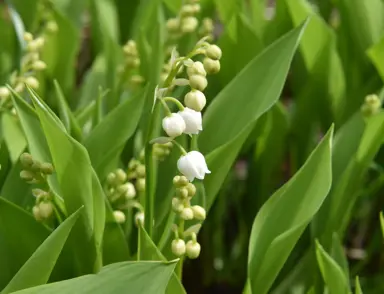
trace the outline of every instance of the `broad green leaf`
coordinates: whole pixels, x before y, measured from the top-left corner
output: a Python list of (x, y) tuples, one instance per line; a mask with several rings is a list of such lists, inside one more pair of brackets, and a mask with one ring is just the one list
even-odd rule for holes
[(349, 294), (350, 292), (348, 282), (341, 268), (323, 248), (317, 240), (316, 242), (316, 255), (318, 264), (322, 275), (327, 287), (330, 294)]
[(74, 234), (76, 237), (76, 241), (83, 240), (83, 246), (75, 246), (76, 258), (83, 260), (79, 264), (83, 273), (92, 272), (98, 268), (101, 264), (101, 246), (104, 227), (105, 213), (104, 198), (102, 189), (93, 169), (87, 152), (84, 146), (79, 143), (67, 134), (57, 121), (58, 119), (44, 103), (30, 90), (31, 97), (34, 104), (47, 140), (52, 157), (53, 164), (56, 172), (61, 194), (65, 202), (68, 213), (73, 213), (82, 206), (84, 206), (84, 211), (81, 215), (81, 220), (74, 226)]
[[(22, 266), (35, 251), (45, 239), (49, 236), (50, 230), (35, 220), (33, 216), (5, 199), (0, 197), (0, 265), (1, 269), (0, 282), (0, 289), (3, 289), (14, 276)], [(19, 233), (22, 229), (23, 233)]]
[(380, 41), (368, 49), (367, 54), (376, 68), (381, 77), (381, 78), (384, 82), (384, 36)]
[(337, 233), (334, 233), (332, 237), (332, 245), (331, 256), (333, 259), (339, 266), (342, 270), (347, 281), (348, 279), (349, 281), (349, 270), (348, 261), (341, 241)]
[(93, 167), (97, 173), (102, 179), (110, 169), (109, 163), (118, 157), (124, 147), (126, 142), (134, 133), (141, 117), (144, 101), (143, 92), (141, 91), (120, 104), (103, 119), (92, 131), (86, 139), (84, 143), (89, 153)]
[(255, 219), (252, 229), (249, 247), (248, 270), (248, 274), (251, 284), (252, 293), (267, 293), (277, 275), (284, 264), (293, 248), (308, 224), (319, 209), (326, 197), (330, 189), (332, 180), (331, 165), (331, 151), (333, 131), (333, 126), (317, 147), (312, 153), (302, 168), (296, 173), (294, 177), (270, 197), (260, 210)]
[(8, 2), (13, 4), (14, 7), (20, 16), (27, 30), (31, 31), (29, 30), (33, 29), (33, 24), (37, 16), (38, 5), (38, 1), (36, 0), (31, 0), (27, 2), (26, 2), (22, 0), (8, 0)]
[(46, 294), (50, 293), (63, 294), (72, 293), (91, 294), (122, 293), (138, 293), (153, 294), (164, 293), (170, 277), (177, 263), (173, 262), (166, 263), (160, 262), (120, 262), (104, 267), (99, 273), (91, 275), (87, 275), (72, 279), (18, 291), (13, 293), (22, 294)]
[[(11, 161), (14, 163), (18, 160), (20, 155), (25, 149), (27, 144), (24, 133), (21, 128), (20, 123), (16, 116), (12, 115), (9, 113), (2, 113), (2, 129), (3, 137), (9, 151)], [(5, 148), (5, 146), (2, 147)]]
[(13, 292), (27, 288), (42, 285), (47, 283), (58, 258), (70, 233), (80, 214), (81, 208), (67, 219), (56, 229), (50, 235), (37, 249), (16, 274), (2, 292), (4, 294)]
[(356, 276), (355, 281), (355, 294), (363, 294), (363, 292), (360, 285), (359, 278), (360, 277)]
[[(202, 153), (206, 155), (207, 165), (212, 172), (204, 181), (207, 197), (207, 210), (211, 206), (217, 193), (230, 169), (241, 147), (252, 130), (257, 119), (277, 102), (285, 81), (291, 61), (306, 24), (294, 30), (281, 38), (252, 60), (218, 95), (212, 102), (204, 115), (203, 126), (204, 130), (199, 137), (198, 144)], [(225, 120), (222, 118), (225, 112)]]
[[(138, 254), (139, 260), (155, 260), (166, 261), (166, 259), (150, 238), (144, 228), (140, 226), (139, 231), (139, 239), (140, 237), (139, 246), (139, 250)], [(186, 292), (181, 282), (178, 278), (175, 273), (172, 273), (171, 277), (167, 286), (165, 293), (176, 294), (180, 293), (182, 294)]]

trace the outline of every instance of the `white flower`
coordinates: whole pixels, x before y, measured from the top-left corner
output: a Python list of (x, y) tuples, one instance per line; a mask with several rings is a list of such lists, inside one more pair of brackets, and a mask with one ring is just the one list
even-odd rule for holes
[(197, 151), (192, 151), (179, 158), (177, 165), (179, 171), (188, 178), (189, 182), (194, 180), (194, 178), (200, 179), (204, 179), (205, 175), (211, 173), (208, 169), (204, 156), (199, 152)]
[(124, 223), (126, 221), (126, 217), (124, 213), (123, 212), (119, 210), (115, 210), (114, 212), (113, 210), (113, 215), (116, 222), (122, 224), (120, 223)]
[(185, 123), (185, 126), (184, 133), (189, 134), (198, 134), (202, 129), (202, 117), (201, 113), (187, 107), (182, 111), (178, 111), (179, 115), (181, 116)]
[(194, 259), (198, 257), (200, 254), (201, 248), (200, 244), (195, 241), (190, 240), (190, 241), (187, 242), (186, 247), (186, 254), (190, 259)]
[(186, 248), (184, 240), (180, 239), (174, 239), (171, 244), (172, 252), (177, 256), (181, 256), (185, 254)]
[(176, 113), (172, 113), (171, 115), (167, 116), (163, 119), (162, 124), (164, 130), (167, 134), (168, 136), (172, 137), (176, 137), (182, 134), (186, 129), (186, 125), (185, 120), (180, 114)]

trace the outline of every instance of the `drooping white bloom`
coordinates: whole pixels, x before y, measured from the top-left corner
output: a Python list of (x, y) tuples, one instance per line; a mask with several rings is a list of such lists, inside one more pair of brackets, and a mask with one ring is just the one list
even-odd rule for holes
[(187, 242), (186, 247), (186, 254), (190, 259), (194, 259), (198, 257), (200, 254), (201, 248), (200, 244), (195, 241), (190, 240), (190, 241)]
[(178, 170), (185, 176), (187, 177), (189, 181), (193, 181), (195, 177), (196, 178), (199, 179), (204, 179), (205, 175), (211, 173), (208, 169), (204, 156), (201, 153), (197, 151), (191, 151), (185, 155), (180, 157), (177, 163)]
[(173, 254), (175, 254), (177, 256), (181, 256), (185, 254), (186, 248), (184, 240), (180, 239), (176, 239), (172, 241), (171, 246)]
[(178, 112), (180, 116), (181, 116), (185, 123), (185, 126), (184, 133), (189, 134), (198, 134), (202, 129), (202, 117), (201, 113), (187, 107), (182, 111)]
[(167, 116), (163, 119), (162, 124), (164, 131), (166, 132), (168, 136), (172, 137), (176, 137), (180, 135), (185, 131), (186, 127), (185, 119), (179, 114), (177, 113), (172, 113), (171, 115)]

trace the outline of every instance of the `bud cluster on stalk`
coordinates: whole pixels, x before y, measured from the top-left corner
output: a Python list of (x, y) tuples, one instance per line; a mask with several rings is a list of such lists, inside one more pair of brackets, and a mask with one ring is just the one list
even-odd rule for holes
[(152, 153), (155, 159), (159, 161), (164, 161), (166, 158), (170, 153), (173, 147), (173, 143), (172, 142), (168, 142), (164, 144), (161, 144), (157, 143), (153, 144), (153, 149)]
[(378, 113), (380, 112), (382, 107), (382, 103), (379, 97), (375, 94), (372, 94), (365, 97), (365, 100), (362, 106), (361, 107), (361, 112), (362, 112), (364, 116), (368, 117)]
[(37, 184), (46, 182), (46, 176), (53, 174), (54, 170), (52, 164), (48, 162), (41, 162), (37, 160), (33, 159), (30, 153), (23, 153), (20, 157), (20, 161), (23, 169), (20, 173), (20, 177), (28, 183), (33, 184)]
[(132, 88), (136, 88), (144, 83), (144, 78), (139, 73), (139, 68), (141, 62), (136, 42), (133, 40), (128, 40), (124, 46), (123, 45), (124, 62), (118, 69), (120, 75), (123, 81), (128, 83)]
[(35, 197), (35, 204), (32, 209), (32, 212), (35, 219), (39, 222), (43, 222), (49, 220), (53, 217), (54, 213), (54, 205), (52, 201), (52, 197), (51, 193), (40, 189), (34, 189), (33, 188), (32, 193)]

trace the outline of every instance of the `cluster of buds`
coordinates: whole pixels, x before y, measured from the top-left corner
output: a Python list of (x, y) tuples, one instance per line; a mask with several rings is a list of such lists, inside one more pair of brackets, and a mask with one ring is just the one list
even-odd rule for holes
[(212, 41), (214, 38), (213, 34), (214, 30), (214, 27), (213, 20), (210, 18), (207, 17), (203, 19), (201, 25), (199, 29), (199, 33), (200, 37), (205, 37), (208, 39), (206, 40)]
[(185, 2), (182, 6), (177, 17), (168, 19), (166, 25), (167, 30), (170, 39), (177, 39), (186, 34), (194, 32), (198, 26), (199, 23), (196, 15), (200, 12), (201, 8), (198, 0), (190, 0)]
[(54, 13), (53, 15), (53, 10), (51, 1), (47, 0), (43, 0), (45, 1), (39, 1), (38, 4), (38, 15), (40, 16), (40, 20), (39, 21), (47, 33), (56, 33), (58, 30), (58, 26), (55, 20)]
[(20, 177), (27, 182), (33, 184), (42, 183), (46, 182), (46, 178), (47, 176), (52, 174), (54, 171), (53, 167), (51, 163), (45, 162), (42, 163), (38, 161), (33, 159), (31, 155), (28, 153), (23, 153), (20, 157), (20, 161), (23, 168), (23, 169), (20, 173)]
[[(33, 89), (37, 89), (39, 86), (39, 82), (36, 76), (37, 72), (44, 70), (46, 68), (46, 64), (40, 59), (40, 52), (45, 42), (44, 38), (40, 37), (34, 38), (31, 33), (26, 32), (24, 35), (24, 39), (26, 43), (24, 54), (21, 60), (21, 66), (19, 72), (15, 72), (11, 75), (10, 82), (11, 87), (18, 93), (24, 92), (25, 85), (27, 85)], [(0, 97), (2, 105), (9, 101), (10, 92), (7, 87), (3, 86), (0, 89)]]
[(32, 209), (33, 216), (34, 216), (37, 221), (42, 222), (46, 221), (52, 218), (54, 210), (54, 206), (52, 202), (52, 197), (51, 193), (40, 189), (33, 189), (32, 192), (36, 199), (35, 204)]
[(365, 101), (363, 105), (361, 106), (361, 110), (364, 116), (371, 116), (380, 112), (382, 104), (380, 99), (376, 94), (372, 94), (365, 97)]
[(173, 143), (172, 142), (168, 142), (164, 144), (157, 143), (153, 144), (153, 156), (159, 161), (163, 161), (170, 153), (172, 149), (173, 145)]
[[(196, 220), (199, 221), (204, 221), (206, 217), (206, 212), (204, 208), (198, 205), (191, 205), (191, 199), (196, 193), (196, 188), (194, 184), (189, 182), (185, 176), (174, 176), (173, 182), (175, 189), (175, 196), (172, 200), (172, 209), (178, 216), (182, 224), (186, 221)], [(181, 256), (185, 254), (190, 258), (197, 258), (200, 253), (200, 246), (196, 240), (196, 232), (187, 233), (189, 231), (183, 232), (184, 225), (180, 225), (175, 231), (175, 238), (172, 242), (172, 252), (177, 256)], [(192, 240), (188, 241), (186, 246), (184, 238), (188, 237), (190, 235), (192, 236)]]
[(142, 85), (145, 79), (139, 74), (140, 60), (139, 54), (135, 40), (128, 40), (123, 47), (124, 59), (124, 64), (122, 64), (118, 70), (121, 75), (123, 80), (127, 80), (132, 87), (136, 87)]

